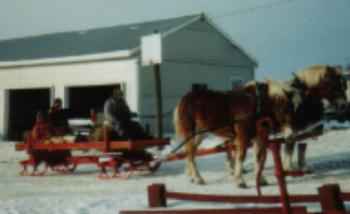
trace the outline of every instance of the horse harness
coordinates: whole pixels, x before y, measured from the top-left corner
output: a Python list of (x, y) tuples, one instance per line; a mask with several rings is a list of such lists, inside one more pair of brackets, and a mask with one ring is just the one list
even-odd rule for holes
[[(197, 135), (201, 134), (206, 133), (220, 129), (229, 125), (233, 124), (238, 121), (232, 118), (230, 121), (230, 123), (222, 127), (217, 127), (210, 129), (206, 130), (202, 130), (196, 131), (194, 118), (193, 115), (193, 110), (191, 107), (190, 110), (187, 112), (186, 113), (188, 118), (192, 118), (189, 120), (191, 121), (192, 135), (185, 139), (177, 146), (168, 153), (168, 155), (175, 153), (180, 149), (181, 149), (183, 145), (184, 145), (190, 140)], [(262, 102), (263, 84), (261, 83), (257, 83), (256, 86), (255, 91), (256, 95), (255, 96), (257, 100), (256, 102), (256, 106), (255, 117), (257, 117), (261, 116), (262, 112)], [(199, 90), (202, 91), (204, 90)], [(234, 132), (233, 135), (234, 137)]]
[(263, 88), (263, 84), (261, 83), (257, 83), (255, 88), (256, 100), (256, 110), (255, 114), (257, 118), (258, 117), (261, 116), (262, 112), (262, 98)]

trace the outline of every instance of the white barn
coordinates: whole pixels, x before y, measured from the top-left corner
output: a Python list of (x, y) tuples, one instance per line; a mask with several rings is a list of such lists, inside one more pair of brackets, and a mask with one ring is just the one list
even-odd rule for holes
[[(97, 109), (102, 108), (103, 102), (110, 94), (111, 85), (121, 84), (125, 90), (127, 100), (132, 110), (142, 115), (154, 115), (156, 111), (154, 76), (151, 67), (143, 67), (140, 62), (140, 37), (156, 32), (160, 32), (162, 40), (162, 55), (163, 61), (160, 68), (162, 87), (164, 123), (165, 132), (172, 129), (172, 116), (171, 112), (179, 98), (192, 88), (193, 84), (206, 84), (209, 88), (221, 90), (228, 90), (235, 84), (254, 79), (254, 70), (258, 63), (213, 23), (209, 18), (202, 14), (148, 22), (80, 31), (44, 35), (0, 41), (0, 135), (4, 137), (17, 138), (22, 131), (32, 126), (36, 111), (47, 109), (54, 98), (59, 97), (63, 99), (65, 108), (80, 109), (82, 113), (87, 113), (92, 108)], [(141, 118), (142, 122), (150, 124), (153, 130), (154, 118)]]

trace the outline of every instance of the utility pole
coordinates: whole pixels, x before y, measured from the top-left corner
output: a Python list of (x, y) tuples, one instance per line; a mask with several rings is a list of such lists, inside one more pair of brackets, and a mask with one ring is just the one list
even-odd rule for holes
[(160, 68), (160, 64), (158, 63), (154, 65), (154, 71), (155, 89), (156, 108), (156, 124), (157, 136), (158, 138), (162, 138), (163, 136), (163, 127), (162, 102), (162, 98), (161, 81)]
[(158, 138), (163, 138), (163, 120), (162, 101), (161, 78), (160, 69), (160, 65), (162, 62), (162, 35), (156, 31), (152, 34), (141, 37), (141, 58), (143, 66), (153, 66), (155, 93), (156, 118), (155, 122), (156, 134)]

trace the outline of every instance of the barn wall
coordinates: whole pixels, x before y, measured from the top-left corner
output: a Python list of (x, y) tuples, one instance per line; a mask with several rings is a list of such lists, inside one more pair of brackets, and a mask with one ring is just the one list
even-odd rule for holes
[[(211, 89), (222, 90), (228, 90), (232, 88), (232, 82), (239, 80), (245, 82), (254, 79), (254, 73), (255, 63), (244, 53), (238, 48), (234, 46), (221, 34), (216, 31), (209, 25), (204, 22), (198, 22), (173, 34), (163, 40), (163, 55), (164, 61), (161, 65), (162, 91), (163, 97), (163, 111), (165, 123), (165, 132), (173, 132), (172, 118), (172, 112), (180, 97), (190, 90), (193, 83), (207, 84)], [(146, 115), (154, 115), (156, 111), (155, 107), (154, 90), (154, 75), (151, 67), (146, 67), (141, 69), (141, 79), (140, 92), (143, 105), (141, 111)], [(155, 120), (147, 119), (146, 123), (154, 124)]]
[(0, 70), (0, 136), (5, 133), (7, 124), (6, 113), (7, 112), (5, 91), (8, 89), (19, 89), (45, 87), (53, 88), (54, 96), (64, 98), (65, 96), (65, 88), (71, 86), (79, 86), (96, 85), (120, 83), (126, 83), (126, 98), (132, 110), (137, 110), (138, 106), (138, 99), (137, 74), (138, 64), (136, 59), (130, 59), (128, 60), (99, 62), (66, 64), (60, 65), (24, 67), (1, 69)]
[[(177, 102), (184, 94), (190, 90), (193, 83), (207, 84), (209, 88), (219, 90), (228, 90), (232, 88), (231, 79), (239, 79), (245, 82), (253, 79), (254, 68), (218, 66), (213, 66), (197, 64), (175, 63), (163, 63), (161, 66), (162, 92), (163, 98), (163, 108), (165, 124), (165, 131), (170, 131), (171, 133), (173, 129), (172, 120), (172, 112)], [(154, 90), (154, 76), (151, 68), (144, 68), (144, 70), (141, 74), (142, 78), (142, 86), (141, 97), (143, 105), (142, 108), (142, 114), (149, 115), (155, 115), (156, 111)], [(144, 121), (151, 124), (154, 124), (154, 120), (149, 119)]]

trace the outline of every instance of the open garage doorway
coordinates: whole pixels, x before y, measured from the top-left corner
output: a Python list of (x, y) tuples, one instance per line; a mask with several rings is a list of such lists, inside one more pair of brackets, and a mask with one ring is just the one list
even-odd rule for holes
[(8, 131), (7, 135), (9, 140), (23, 140), (23, 136), (24, 132), (31, 129), (35, 121), (35, 116), (38, 111), (47, 112), (50, 106), (50, 88), (37, 88), (35, 89), (12, 89), (8, 91), (9, 95), (9, 100), (8, 110), (9, 114), (8, 119)]
[(114, 84), (110, 85), (102, 85), (86, 86), (70, 87), (67, 89), (68, 99), (69, 108), (73, 113), (75, 117), (81, 117), (85, 118), (90, 117), (90, 111), (92, 108), (96, 112), (102, 112), (104, 103), (106, 99), (110, 97), (112, 93), (112, 89), (118, 84)]

